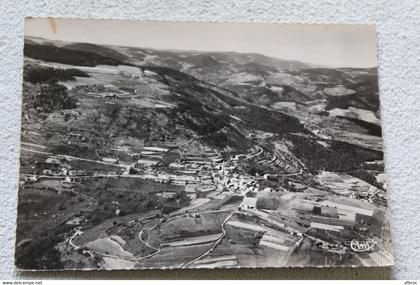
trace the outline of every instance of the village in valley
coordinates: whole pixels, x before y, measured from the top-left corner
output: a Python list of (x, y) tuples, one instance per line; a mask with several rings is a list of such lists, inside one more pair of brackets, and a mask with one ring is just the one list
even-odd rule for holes
[[(21, 148), (21, 165), (16, 249), (17, 267), (24, 269), (95, 269), (254, 267), (323, 266), (379, 266), (393, 264), (392, 248), (389, 226), (378, 100), (364, 99), (355, 96), (377, 96), (377, 69), (314, 69), (302, 65), (267, 67), (268, 71), (261, 71), (258, 56), (246, 64), (240, 55), (202, 54), (104, 46), (93, 49), (87, 44), (56, 42), (35, 38), (27, 38), (25, 48), (24, 84)], [(77, 58), (82, 54), (95, 61), (86, 63)], [(60, 52), (56, 58), (47, 50), (52, 46)]]

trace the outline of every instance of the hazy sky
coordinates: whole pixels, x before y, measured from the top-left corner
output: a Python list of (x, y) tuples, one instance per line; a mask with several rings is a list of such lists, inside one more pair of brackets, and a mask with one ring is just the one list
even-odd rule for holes
[(269, 56), (335, 67), (372, 67), (377, 66), (376, 42), (376, 32), (374, 26), (360, 25), (310, 25), (288, 24), (224, 23), (180, 22), (170, 22), (106, 20), (57, 19), (53, 22), (46, 18), (27, 18), (25, 22), (25, 35), (41, 37), (48, 39), (78, 42), (82, 42), (162, 49), (170, 49), (208, 51), (228, 51), (261, 53)]

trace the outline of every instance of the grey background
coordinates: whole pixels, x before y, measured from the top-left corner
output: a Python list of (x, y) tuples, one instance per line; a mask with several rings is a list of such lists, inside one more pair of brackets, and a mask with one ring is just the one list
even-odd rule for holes
[[(119, 1), (105, 0), (88, 1), (80, 0), (30, 0), (22, 1), (0, 0), (0, 186), (0, 279), (20, 277), (40, 279), (47, 278), (162, 278), (166, 279), (179, 278), (229, 279), (236, 278), (310, 278), (376, 278), (420, 279), (420, 194), (420, 88), (420, 4), (418, 0), (395, 1), (367, 0), (336, 0), (236, 1), (216, 0), (208, 1), (180, 0), (176, 1), (130, 0)], [(379, 75), (382, 119), (385, 144), (385, 156), (388, 179), (392, 234), (394, 239), (396, 264), (393, 269), (368, 268), (324, 269), (314, 268), (300, 269), (190, 270), (151, 271), (69, 272), (18, 273), (13, 269), (14, 238), (18, 180), (19, 141), (21, 104), (21, 85), (23, 30), (23, 20), (25, 16), (38, 16), (111, 18), (147, 20), (163, 20), (275, 22), (342, 23), (376, 23), (378, 35)]]

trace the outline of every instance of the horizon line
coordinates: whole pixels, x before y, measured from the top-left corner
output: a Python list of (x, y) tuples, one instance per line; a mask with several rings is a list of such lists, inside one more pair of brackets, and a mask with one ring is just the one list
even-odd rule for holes
[[(24, 35), (24, 39), (29, 38), (34, 38), (52, 42), (71, 43), (78, 44), (90, 44), (99, 46), (114, 47), (134, 48), (151, 50), (156, 51), (162, 51), (178, 53), (183, 53), (181, 52), (190, 53), (233, 53), (240, 54), (244, 55), (251, 54), (261, 55), (266, 57), (283, 61), (300, 63), (308, 66), (309, 69), (325, 68), (328, 69), (374, 69), (374, 68), (378, 69), (378, 65), (372, 66), (363, 67), (335, 66), (304, 61), (293, 59), (289, 59), (281, 58), (263, 53), (259, 52), (244, 52), (229, 50), (203, 50), (187, 49), (165, 48), (159, 48), (143, 46), (116, 45), (115, 44), (101, 43), (85, 41), (68, 41), (60, 39), (51, 39), (43, 37), (30, 35)], [(120, 53), (116, 50), (112, 50), (114, 51)], [(304, 67), (299, 69), (305, 69)], [(42, 44), (36, 43), (40, 45)]]

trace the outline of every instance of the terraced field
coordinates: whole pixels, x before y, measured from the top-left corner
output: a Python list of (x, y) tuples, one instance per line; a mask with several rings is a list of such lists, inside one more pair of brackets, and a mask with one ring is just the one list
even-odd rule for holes
[(61, 42), (28, 38), (25, 43), (21, 159), (16, 247), (16, 266), (21, 269), (117, 269), (316, 266), (385, 266), (393, 263), (385, 181), (376, 68), (321, 68), (299, 62), (282, 60), (255, 53), (170, 51)]

